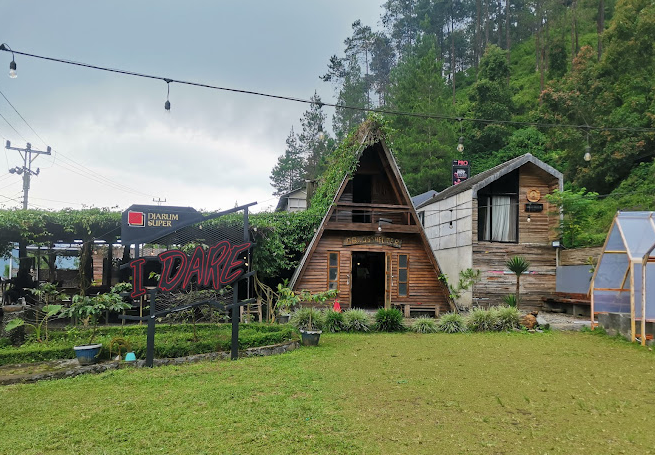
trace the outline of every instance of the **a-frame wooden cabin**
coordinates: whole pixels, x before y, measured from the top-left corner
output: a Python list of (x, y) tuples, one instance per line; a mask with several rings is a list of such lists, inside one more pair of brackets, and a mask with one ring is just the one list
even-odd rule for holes
[(352, 308), (371, 309), (400, 307), (408, 317), (410, 311), (427, 310), (437, 314), (452, 309), (446, 285), (439, 280), (440, 270), (394, 159), (379, 132), (369, 128), (360, 144), (357, 169), (352, 176), (345, 176), (328, 210), (292, 278), (289, 286), (296, 291), (305, 290), (315, 293), (338, 288), (338, 298), (342, 309)]

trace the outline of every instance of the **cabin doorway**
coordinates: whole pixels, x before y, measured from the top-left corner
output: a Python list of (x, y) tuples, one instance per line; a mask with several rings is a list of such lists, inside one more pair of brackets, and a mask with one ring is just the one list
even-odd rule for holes
[(352, 254), (352, 262), (351, 275), (352, 279), (351, 288), (351, 306), (354, 308), (367, 309), (377, 309), (385, 306), (385, 253), (381, 252), (355, 251)]

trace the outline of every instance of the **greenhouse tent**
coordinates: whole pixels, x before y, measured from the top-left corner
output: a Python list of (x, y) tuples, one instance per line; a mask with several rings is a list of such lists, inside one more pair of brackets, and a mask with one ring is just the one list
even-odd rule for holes
[(646, 333), (645, 335), (646, 322), (655, 322), (655, 212), (619, 212), (615, 216), (605, 243), (591, 283), (591, 296), (592, 326), (594, 322), (594, 315), (600, 313), (629, 313), (631, 320), (631, 336), (633, 342), (636, 338), (635, 329), (637, 320), (641, 320), (641, 342), (645, 345)]

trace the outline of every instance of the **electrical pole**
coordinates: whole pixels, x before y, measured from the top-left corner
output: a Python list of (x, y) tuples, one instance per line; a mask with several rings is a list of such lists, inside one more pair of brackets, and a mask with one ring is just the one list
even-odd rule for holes
[(8, 139), (6, 142), (6, 149), (18, 151), (23, 159), (23, 166), (9, 169), (9, 173), (15, 173), (19, 175), (23, 174), (23, 209), (27, 211), (28, 205), (28, 194), (30, 187), (30, 180), (32, 175), (38, 176), (40, 171), (38, 167), (35, 173), (31, 168), (32, 163), (40, 154), (51, 155), (51, 147), (47, 146), (47, 151), (40, 151), (31, 148), (31, 144), (27, 143), (25, 148), (11, 147), (11, 143)]

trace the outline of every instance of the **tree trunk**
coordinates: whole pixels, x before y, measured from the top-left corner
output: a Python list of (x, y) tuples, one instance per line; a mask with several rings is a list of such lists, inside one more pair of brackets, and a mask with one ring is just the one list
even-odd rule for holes
[(453, 97), (452, 102), (454, 106), (456, 103), (456, 94), (455, 71), (455, 56), (454, 33), (454, 24), (453, 1), (451, 0), (450, 6), (451, 38), (451, 73), (452, 91)]
[(503, 38), (502, 25), (503, 21), (502, 20), (502, 5), (501, 0), (497, 0), (497, 14), (498, 32), (498, 36), (497, 38), (499, 47), (502, 48), (502, 36)]
[(485, 31), (485, 39), (484, 48), (486, 48), (489, 43), (489, 1), (491, 0), (485, 0), (485, 25), (484, 23)]
[(481, 53), (481, 44), (482, 40), (481, 33), (481, 0), (476, 0), (476, 24), (475, 39), (474, 60), (474, 64), (476, 71), (476, 76)]
[(510, 34), (510, 1), (506, 0), (505, 5), (505, 13), (506, 31), (505, 29), (506, 37), (507, 60), (509, 68), (510, 60), (511, 45)]
[(516, 286), (516, 291), (515, 295), (516, 305), (517, 310), (519, 309), (520, 301), (520, 275), (521, 274), (517, 275)]
[(597, 25), (597, 29), (598, 43), (597, 47), (598, 55), (598, 60), (600, 61), (602, 54), (602, 38), (604, 31), (604, 0), (599, 0), (598, 12)]

